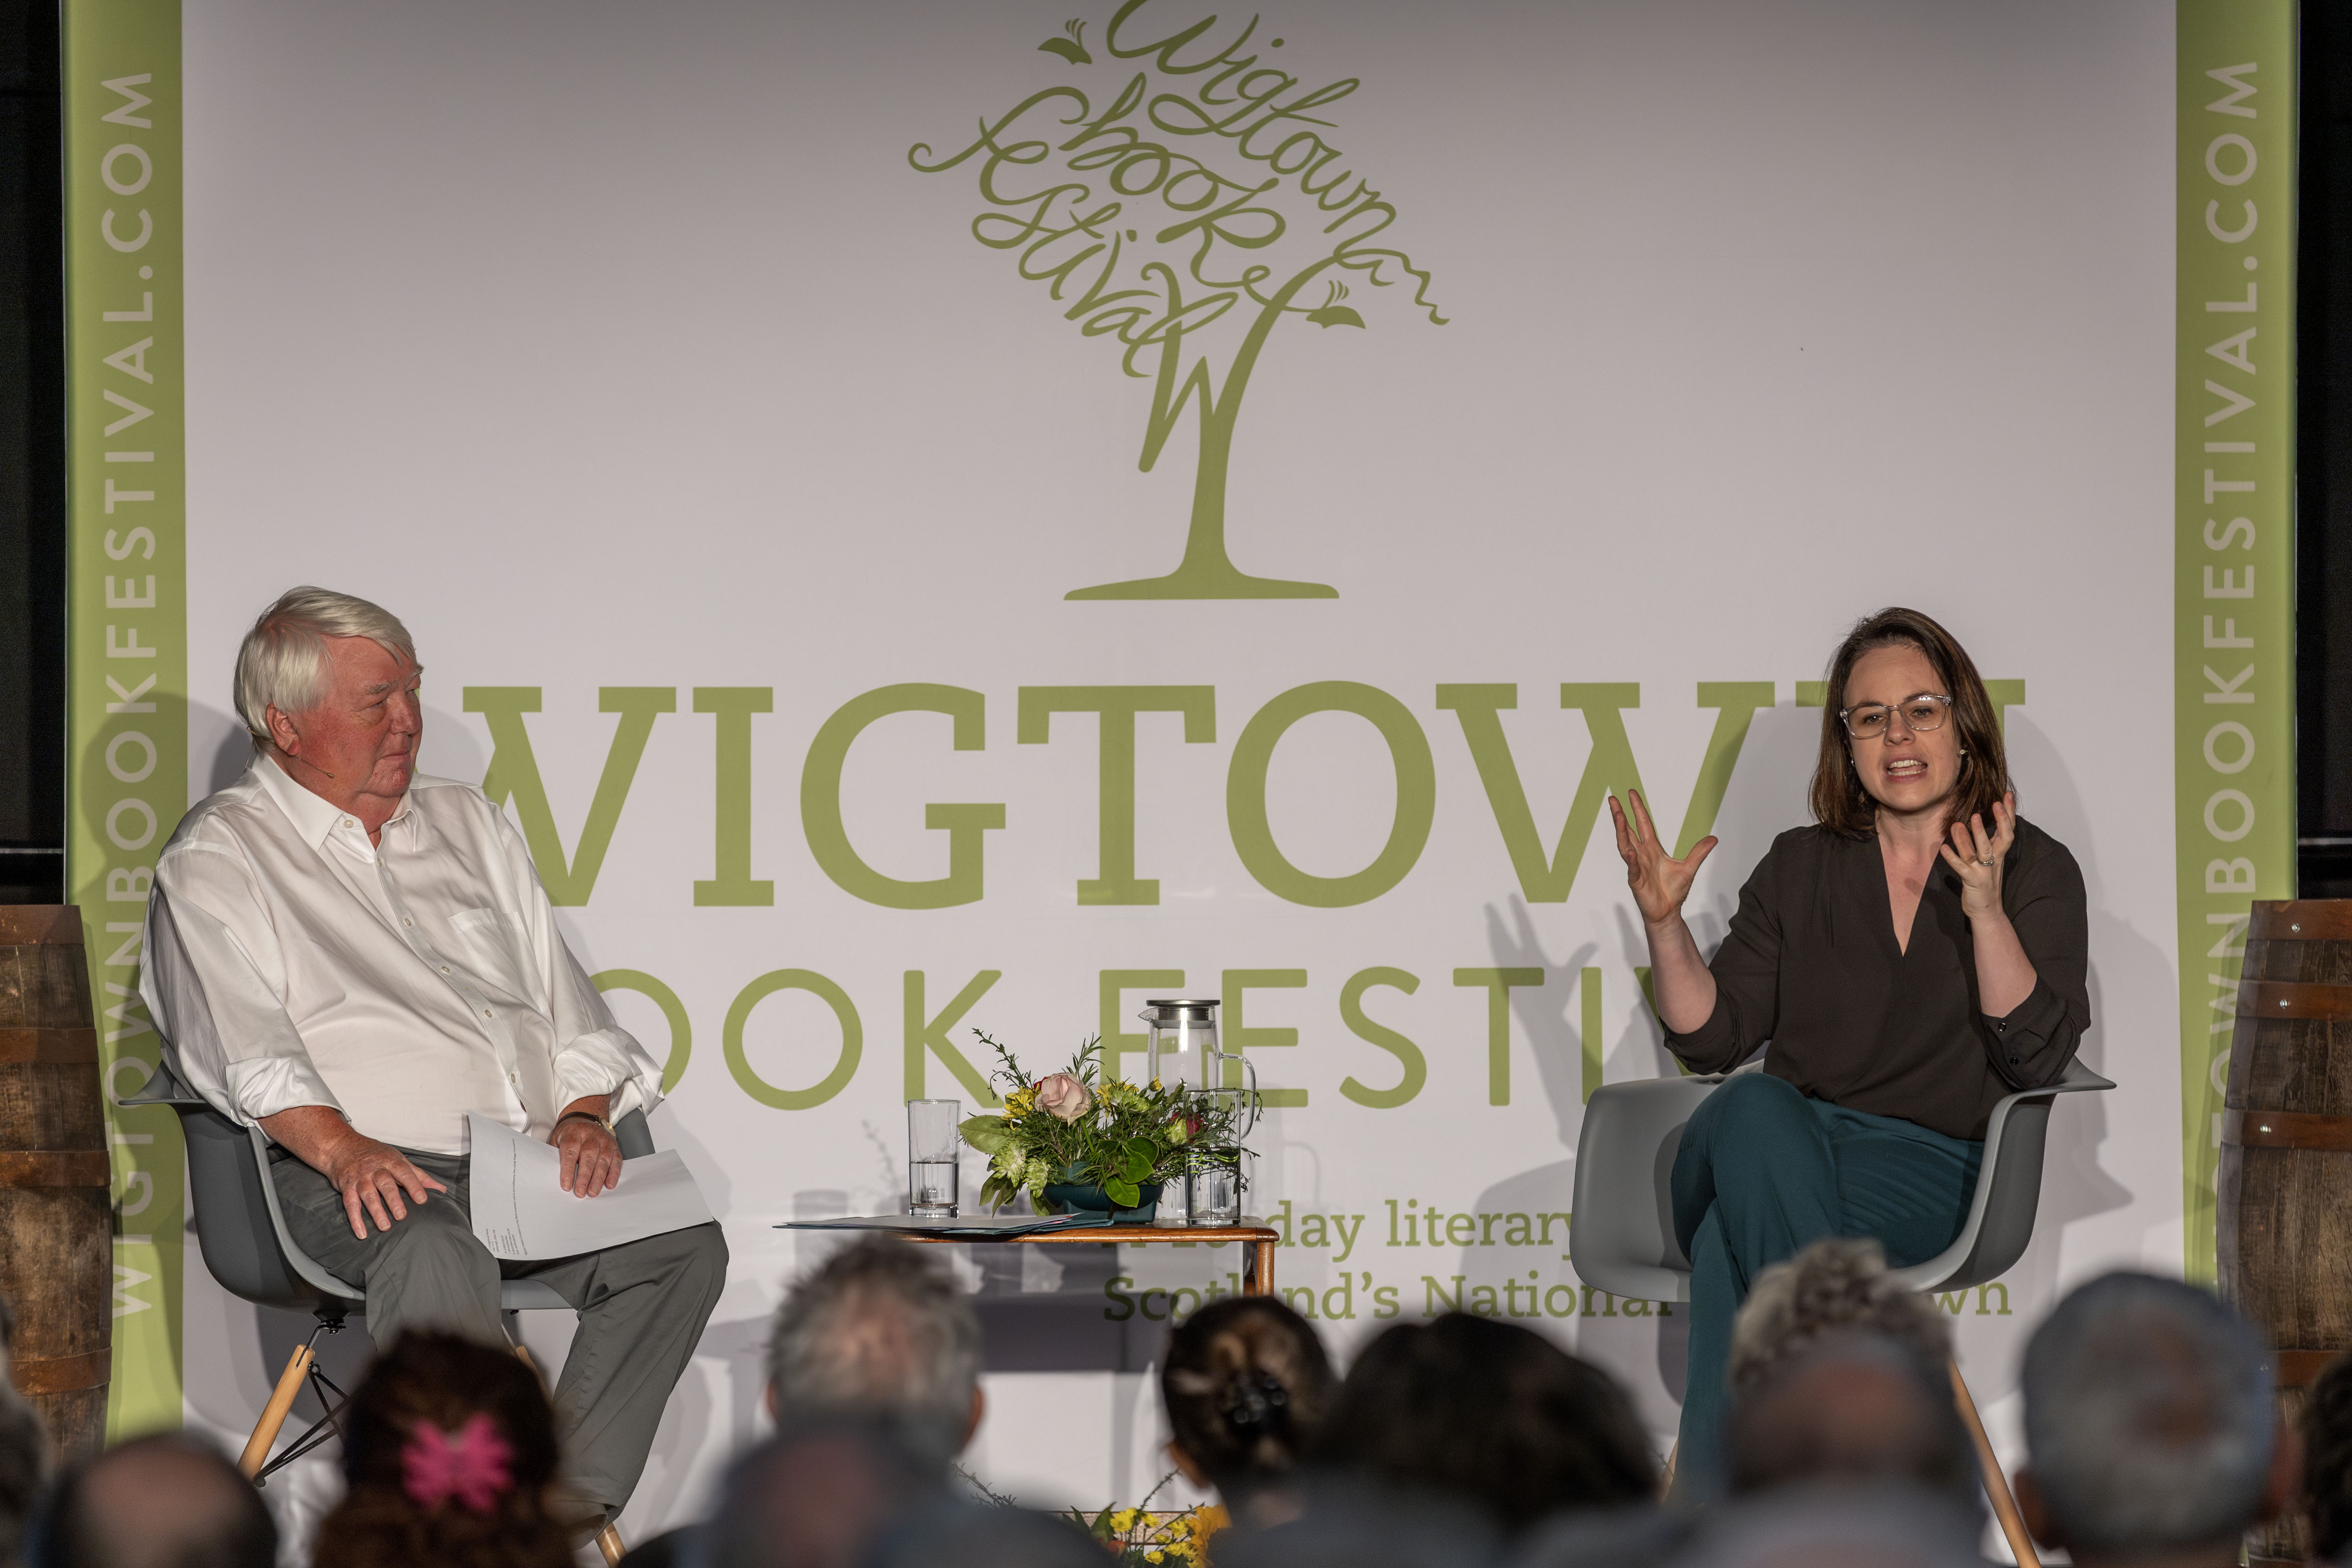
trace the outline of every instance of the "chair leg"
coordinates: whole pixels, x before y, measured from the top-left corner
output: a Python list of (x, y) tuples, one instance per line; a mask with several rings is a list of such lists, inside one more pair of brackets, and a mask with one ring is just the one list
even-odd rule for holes
[(1958, 1410), (1971, 1436), (1977, 1453), (1987, 1495), (2019, 1568), (2042, 1568), (1968, 1387), (1955, 1361), (1948, 1363)]
[(600, 1531), (595, 1538), (596, 1543), (608, 1567), (619, 1563), (626, 1550), (615, 1527), (608, 1523)]
[(310, 1343), (305, 1342), (296, 1347), (246, 1446), (237, 1465), (239, 1469), (249, 1480), (260, 1472), (301, 1388), (304, 1380), (316, 1356)]

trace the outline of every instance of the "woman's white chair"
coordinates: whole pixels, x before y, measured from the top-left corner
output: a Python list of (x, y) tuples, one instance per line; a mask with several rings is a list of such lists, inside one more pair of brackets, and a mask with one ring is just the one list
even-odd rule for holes
[[(1690, 1300), (1691, 1264), (1675, 1238), (1669, 1181), (1685, 1127), (1700, 1102), (1730, 1075), (1702, 1075), (1606, 1085), (1595, 1090), (1587, 1105), (1577, 1148), (1570, 1253), (1578, 1279), (1623, 1299), (1675, 1302)], [(1990, 1112), (1978, 1182), (1966, 1221), (1952, 1244), (1932, 1259), (1891, 1271), (1895, 1279), (1912, 1289), (1949, 1291), (1990, 1283), (2016, 1264), (2031, 1240), (2036, 1216), (2050, 1110), (2060, 1093), (2111, 1089), (2115, 1085), (2075, 1060), (2058, 1083), (2003, 1097)], [(1957, 1365), (1951, 1371), (1957, 1405), (1977, 1447), (1989, 1498), (2020, 1565), (2039, 1568), (2039, 1562)], [(1735, 1070), (1760, 1070), (1761, 1058)]]
[[(243, 1451), (238, 1467), (259, 1486), (271, 1474), (339, 1433), (341, 1414), (349, 1396), (320, 1370), (316, 1352), (320, 1338), (341, 1331), (348, 1316), (364, 1313), (365, 1290), (335, 1276), (305, 1252), (289, 1234), (270, 1171), (274, 1147), (258, 1128), (240, 1127), (177, 1080), (166, 1061), (138, 1093), (121, 1101), (124, 1107), (167, 1106), (179, 1116), (187, 1153), (190, 1201), (200, 1247), (209, 1271), (225, 1290), (258, 1306), (312, 1313), (318, 1321), (308, 1339), (296, 1347)], [(502, 1310), (572, 1309), (552, 1289), (535, 1279), (509, 1279), (501, 1284)], [(270, 1452), (307, 1379), (324, 1415), (275, 1458)], [(644, 1115), (633, 1111), (614, 1126), (625, 1159), (654, 1151)], [(609, 1563), (621, 1555), (621, 1541), (609, 1523), (597, 1540)]]

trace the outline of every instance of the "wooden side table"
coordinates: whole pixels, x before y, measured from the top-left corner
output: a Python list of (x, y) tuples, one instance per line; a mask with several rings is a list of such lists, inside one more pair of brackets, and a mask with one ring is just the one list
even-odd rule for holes
[(1118, 1224), (1006, 1237), (993, 1239), (931, 1235), (917, 1231), (893, 1231), (908, 1241), (933, 1245), (1139, 1245), (1209, 1241), (1238, 1241), (1245, 1244), (1241, 1281), (1242, 1295), (1274, 1295), (1275, 1255), (1281, 1233), (1255, 1216), (1244, 1216), (1234, 1224), (1196, 1226), (1169, 1219), (1144, 1224)]

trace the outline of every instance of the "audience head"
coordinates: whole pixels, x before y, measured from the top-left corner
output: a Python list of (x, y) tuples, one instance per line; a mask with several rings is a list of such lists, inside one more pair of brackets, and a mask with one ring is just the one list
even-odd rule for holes
[(1614, 1506), (1654, 1497), (1658, 1473), (1647, 1439), (1622, 1390), (1604, 1373), (1523, 1327), (1462, 1313), (1448, 1313), (1426, 1324), (1399, 1324), (1379, 1336), (1360, 1353), (1341, 1387), (1316, 1448), (1315, 1458), (1381, 1484), (1450, 1496), (1478, 1508), (1506, 1534), (1517, 1534), (1545, 1517), (1566, 1509)]
[(1338, 1389), (1338, 1381), (1314, 1328), (1275, 1297), (1228, 1297), (1201, 1308), (1171, 1332), (1162, 1362), (1160, 1386), (1171, 1433), (1171, 1454), (1194, 1484), (1214, 1487), (1230, 1506), (1294, 1469), (1313, 1442)]
[(2352, 1354), (2335, 1360), (2312, 1385), (2301, 1428), (2305, 1460), (2303, 1500), (2310, 1525), (2310, 1557), (2315, 1560), (2340, 1561), (2352, 1544)]
[(940, 1497), (938, 1468), (909, 1456), (883, 1427), (851, 1421), (794, 1422), (736, 1463), (707, 1540), (709, 1568), (853, 1568), (868, 1561), (880, 1539), (899, 1522)]
[(275, 1568), (278, 1532), (255, 1488), (225, 1457), (201, 1441), (178, 1434), (164, 1434), (128, 1441), (69, 1471), (52, 1495), (27, 1556), (34, 1568)]
[(1975, 1550), (1974, 1515), (1953, 1508), (1949, 1498), (1894, 1488), (1872, 1491), (1786, 1491), (1736, 1502), (1711, 1518), (1695, 1552), (1677, 1561), (1687, 1568), (1983, 1568)]
[(2242, 1531), (2279, 1510), (2291, 1492), (2298, 1459), (2294, 1441), (2280, 1442), (2264, 1345), (2249, 1325), (2209, 1293), (2177, 1280), (2118, 1272), (2091, 1282), (2067, 1296), (2034, 1332), (2026, 1351), (2022, 1381), (2028, 1463), (2016, 1489), (2029, 1526), (2045, 1543), (2068, 1549), (2078, 1563), (2211, 1546), (2233, 1562)]
[(1727, 1432), (1728, 1486), (1734, 1495), (1744, 1495), (1797, 1487), (1847, 1489), (1906, 1483), (1942, 1495), (1955, 1509), (1973, 1510), (1978, 1486), (1974, 1450), (1958, 1419), (1948, 1384), (1937, 1369), (1923, 1367), (1913, 1347), (1874, 1335), (1845, 1333), (1816, 1339), (1792, 1355), (1768, 1363), (1736, 1392)]
[(846, 1246), (795, 1285), (776, 1314), (768, 1352), (768, 1401), (780, 1426), (845, 1421), (885, 1426), (908, 1455), (942, 1467), (967, 1443), (982, 1417), (980, 1333), (976, 1315), (945, 1268), (909, 1244), (871, 1233)]
[(513, 1354), (446, 1334), (411, 1330), (378, 1361), (352, 1398), (344, 1424), (343, 1460), (347, 1494), (321, 1524), (315, 1554), (316, 1568), (390, 1568), (425, 1562), (461, 1568), (565, 1568), (572, 1562), (565, 1527), (550, 1506), (559, 1458), (551, 1410), (534, 1373)]
[(1939, 1375), (1952, 1351), (1946, 1315), (1927, 1297), (1903, 1287), (1889, 1275), (1880, 1242), (1870, 1238), (1825, 1238), (1759, 1274), (1735, 1321), (1729, 1354), (1729, 1382), (1735, 1393), (1829, 1335), (1863, 1333), (1895, 1342), (1913, 1353), (1922, 1367)]

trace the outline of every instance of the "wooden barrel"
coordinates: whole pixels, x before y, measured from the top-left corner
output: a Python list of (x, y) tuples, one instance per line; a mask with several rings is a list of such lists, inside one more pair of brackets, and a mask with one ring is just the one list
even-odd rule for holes
[[(2311, 1383), (2332, 1360), (2352, 1348), (2352, 900), (2257, 901), (2247, 933), (2220, 1135), (2218, 1258), (2222, 1293), (2272, 1341), (2283, 1415), (2299, 1423)], [(2249, 1560), (2301, 1563), (2308, 1556), (2308, 1529), (2299, 1510), (2248, 1537)]]
[(112, 1268), (110, 1173), (94, 1024), (79, 911), (72, 906), (0, 906), (0, 1287), (16, 1316), (10, 1365), (13, 1381), (41, 1412), (60, 1460), (70, 1461), (102, 1447), (110, 1369)]

